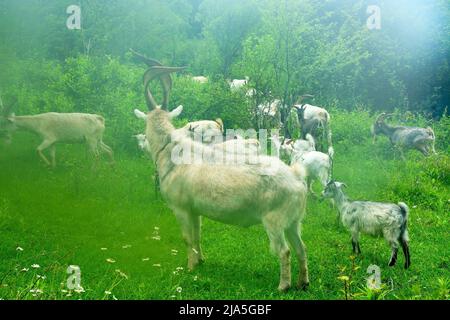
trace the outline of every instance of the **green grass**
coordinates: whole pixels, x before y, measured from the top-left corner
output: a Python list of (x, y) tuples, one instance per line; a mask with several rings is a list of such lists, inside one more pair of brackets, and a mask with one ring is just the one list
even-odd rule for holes
[[(206, 258), (205, 263), (191, 273), (186, 270), (186, 252), (177, 222), (163, 201), (155, 199), (152, 163), (136, 150), (136, 154), (116, 154), (117, 164), (113, 170), (105, 162), (93, 172), (81, 146), (60, 146), (57, 150), (58, 168), (51, 170), (44, 167), (33, 150), (39, 140), (23, 132), (15, 137), (13, 145), (0, 147), (0, 299), (145, 299), (345, 299), (343, 276), (350, 277), (349, 298), (362, 299), (373, 297), (392, 299), (449, 299), (450, 269), (449, 253), (450, 227), (449, 159), (444, 154), (429, 160), (412, 151), (406, 164), (389, 154), (390, 146), (382, 138), (375, 147), (365, 144), (336, 143), (335, 178), (348, 184), (348, 194), (351, 198), (398, 202), (404, 201), (411, 207), (410, 226), (412, 267), (404, 271), (402, 254), (395, 268), (387, 268), (390, 250), (384, 239), (374, 239), (363, 235), (361, 239), (362, 256), (352, 259), (349, 232), (336, 224), (336, 211), (326, 202), (309, 197), (307, 216), (303, 225), (303, 237), (308, 249), (311, 286), (307, 292), (292, 290), (284, 294), (277, 292), (279, 266), (276, 257), (270, 253), (267, 237), (261, 225), (246, 229), (221, 224), (204, 219), (202, 243)], [(83, 293), (66, 292), (67, 269), (69, 265), (80, 265)], [(372, 264), (380, 265), (383, 287), (379, 293), (366, 290), (367, 267)], [(41, 289), (43, 293), (34, 296), (30, 289)], [(293, 260), (293, 274), (297, 274), (298, 266)], [(31, 264), (40, 264), (40, 269), (31, 268)], [(105, 259), (113, 259), (116, 263), (108, 263)], [(160, 240), (152, 239), (158, 233)], [(120, 270), (126, 277), (115, 271)]]

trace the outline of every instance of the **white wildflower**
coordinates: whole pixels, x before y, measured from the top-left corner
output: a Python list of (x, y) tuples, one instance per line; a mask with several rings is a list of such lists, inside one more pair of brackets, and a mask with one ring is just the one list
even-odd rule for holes
[(119, 274), (121, 276), (126, 279), (128, 279), (128, 276), (119, 269), (116, 269), (115, 272)]
[(142, 258), (142, 261), (145, 262), (150, 260), (150, 258), (146, 257), (147, 258)]
[(83, 287), (82, 286), (78, 286), (78, 288), (74, 290), (76, 293), (84, 293), (85, 291)]
[(35, 269), (41, 268), (40, 267), (40, 265), (38, 264), (32, 264), (31, 267)]
[(106, 262), (111, 263), (115, 263), (116, 261), (114, 259), (108, 258), (107, 257)]
[(15, 249), (18, 251), (22, 251), (25, 250), (21, 247), (19, 246)]
[(179, 294), (180, 293), (182, 292), (182, 287), (177, 287), (176, 290)]

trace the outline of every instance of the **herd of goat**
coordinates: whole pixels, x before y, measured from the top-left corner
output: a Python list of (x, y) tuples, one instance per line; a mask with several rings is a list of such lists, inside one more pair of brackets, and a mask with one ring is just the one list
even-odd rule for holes
[[(267, 232), (272, 249), (280, 261), (280, 279), (278, 289), (285, 292), (291, 285), (290, 246), (297, 257), (299, 265), (298, 288), (306, 288), (309, 283), (306, 249), (301, 237), (301, 225), (306, 209), (307, 193), (313, 194), (312, 182), (319, 181), (323, 188), (322, 196), (331, 199), (338, 212), (338, 218), (351, 233), (353, 253), (360, 254), (359, 237), (360, 233), (384, 237), (392, 248), (389, 266), (395, 265), (399, 246), (404, 252), (406, 269), (410, 264), (407, 224), (409, 210), (407, 205), (401, 202), (397, 204), (362, 201), (349, 201), (344, 192), (345, 184), (332, 180), (333, 156), (334, 152), (331, 142), (330, 115), (325, 109), (307, 104), (297, 104), (293, 106), (297, 112), (301, 129), (301, 139), (294, 140), (272, 135), (270, 139), (275, 151), (275, 157), (261, 154), (259, 141), (237, 135), (228, 140), (216, 142), (214, 137), (224, 135), (224, 125), (220, 119), (191, 122), (181, 128), (175, 128), (170, 121), (182, 113), (182, 105), (169, 112), (169, 96), (172, 86), (171, 73), (181, 71), (185, 68), (167, 67), (134, 51), (136, 57), (148, 66), (144, 76), (144, 95), (149, 112), (135, 111), (135, 115), (146, 122), (146, 132), (135, 136), (140, 148), (150, 155), (155, 164), (159, 181), (160, 192), (180, 223), (183, 237), (187, 245), (188, 265), (190, 271), (204, 259), (200, 243), (201, 225), (201, 216), (232, 225), (249, 226), (261, 223)], [(59, 143), (84, 143), (96, 158), (105, 152), (114, 163), (113, 150), (102, 141), (105, 125), (104, 117), (93, 114), (71, 113), (49, 113), (18, 117), (2, 104), (2, 114), (0, 118), (0, 135), (9, 143), (16, 128), (36, 133), (43, 141), (37, 148), (38, 154), (47, 165), (56, 166), (55, 145)], [(435, 136), (432, 129), (389, 125), (384, 120), (389, 116), (384, 113), (379, 115), (371, 129), (374, 139), (378, 135), (386, 135), (398, 149), (416, 149), (427, 156), (435, 152), (434, 145)], [(185, 150), (195, 150), (203, 154), (231, 154), (236, 161), (232, 163), (220, 161), (216, 158), (188, 163), (174, 163), (173, 158), (174, 152), (180, 145)], [(263, 117), (275, 117), (280, 99), (256, 107)], [(159, 106), (151, 92), (150, 85), (153, 80), (159, 81), (163, 90), (163, 102)], [(230, 81), (230, 89), (235, 90), (246, 88), (247, 79)], [(316, 151), (317, 140), (324, 140), (328, 146), (327, 150)], [(193, 77), (194, 81), (204, 83), (209, 80), (205, 77)], [(249, 161), (251, 155), (258, 155), (256, 162)], [(42, 153), (49, 148), (50, 160)], [(251, 96), (255, 91), (249, 90), (246, 95)]]

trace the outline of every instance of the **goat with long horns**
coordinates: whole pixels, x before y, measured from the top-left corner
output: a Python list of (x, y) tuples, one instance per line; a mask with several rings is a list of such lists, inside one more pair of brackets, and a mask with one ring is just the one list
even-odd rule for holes
[[(300, 267), (298, 286), (305, 289), (309, 284), (306, 251), (300, 235), (300, 226), (305, 213), (307, 192), (303, 167), (299, 165), (289, 167), (276, 157), (260, 156), (258, 163), (240, 163), (236, 164), (203, 162), (186, 163), (178, 164), (172, 160), (173, 151), (182, 145), (188, 151), (194, 149), (207, 153), (211, 151), (213, 147), (201, 144), (185, 136), (176, 135), (178, 130), (171, 124), (171, 118), (181, 113), (180, 107), (170, 112), (168, 108), (171, 85), (170, 74), (185, 69), (164, 66), (137, 53), (137, 56), (149, 66), (144, 75), (144, 87), (145, 97), (149, 111), (146, 122), (146, 135), (151, 156), (156, 163), (160, 179), (161, 193), (179, 221), (188, 251), (188, 266), (191, 271), (203, 258), (200, 242), (201, 216), (231, 225), (248, 226), (262, 223), (270, 239), (271, 247), (280, 260), (281, 271), (278, 289), (282, 291), (287, 290), (291, 285), (290, 249), (286, 242), (290, 243), (298, 259)], [(163, 105), (157, 105), (149, 87), (152, 80), (159, 80), (163, 88)]]

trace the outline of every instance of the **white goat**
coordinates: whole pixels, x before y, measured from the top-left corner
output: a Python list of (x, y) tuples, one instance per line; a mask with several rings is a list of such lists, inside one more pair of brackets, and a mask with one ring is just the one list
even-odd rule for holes
[(193, 76), (191, 79), (195, 82), (197, 82), (203, 84), (207, 83), (208, 82), (208, 78), (204, 76)]
[(149, 144), (147, 139), (145, 135), (146, 134), (138, 134), (136, 135), (132, 136), (136, 138), (138, 145), (138, 146), (142, 151), (146, 153), (150, 153)]
[[(262, 223), (267, 231), (273, 249), (279, 257), (281, 266), (279, 290), (287, 290), (291, 284), (289, 249), (286, 238), (292, 246), (298, 258), (300, 266), (299, 287), (305, 287), (309, 284), (305, 246), (301, 240), (299, 225), (305, 213), (306, 199), (306, 186), (303, 179), (302, 166), (289, 167), (274, 157), (261, 156), (257, 164), (196, 163), (190, 164), (175, 164), (172, 159), (173, 151), (182, 145), (205, 152), (211, 152), (212, 147), (198, 143), (181, 134), (174, 138), (177, 131), (171, 123), (171, 115), (166, 108), (157, 105), (149, 89), (149, 82), (156, 78), (161, 79), (183, 68), (172, 68), (160, 66), (153, 66), (148, 69), (144, 77), (145, 97), (150, 111), (147, 116), (147, 125), (146, 132), (152, 156), (156, 163), (160, 179), (161, 193), (179, 221), (188, 249), (188, 267), (192, 270), (203, 258), (200, 243), (200, 219), (202, 215), (227, 224), (246, 226)], [(169, 88), (163, 85), (164, 101), (168, 102)]]
[(286, 163), (290, 163), (291, 162), (292, 154), (294, 150), (293, 146), (294, 142), (294, 140), (288, 139), (283, 139), (282, 141), (278, 135), (272, 135), (270, 139), (275, 147), (273, 149), (275, 154), (274, 155), (282, 160)]
[[(323, 108), (308, 104), (296, 104), (294, 106), (297, 112), (299, 121), (301, 128), (301, 133), (302, 139), (306, 139), (306, 135), (309, 134), (314, 138), (316, 146), (317, 145), (320, 140), (319, 148), (321, 151), (325, 151), (325, 142), (328, 148), (332, 146), (332, 135), (330, 127), (330, 116), (327, 110)], [(309, 96), (308, 94), (303, 97)]]
[[(261, 154), (261, 151), (259, 141), (255, 139), (245, 139), (238, 135), (236, 135), (236, 138), (228, 140), (218, 143), (212, 145), (212, 147), (223, 152), (223, 153), (245, 155), (256, 155)], [(144, 152), (150, 154), (149, 143), (147, 139), (145, 134), (138, 134), (133, 136), (137, 139), (138, 147)], [(181, 131), (178, 128), (177, 131)]]
[(229, 80), (229, 84), (231, 91), (237, 91), (241, 89), (247, 85), (249, 81), (249, 77), (247, 76), (246, 75), (245, 79), (234, 79), (230, 81)]
[(409, 212), (408, 206), (404, 202), (399, 202), (398, 204), (363, 201), (350, 201), (345, 195), (341, 189), (347, 185), (340, 182), (331, 181), (322, 193), (324, 197), (333, 199), (339, 211), (342, 224), (349, 229), (352, 235), (352, 240), (353, 252), (357, 254), (361, 253), (359, 245), (359, 236), (360, 232), (374, 236), (384, 236), (385, 240), (390, 244), (392, 251), (389, 266), (394, 266), (396, 262), (399, 243), (402, 247), (405, 258), (405, 270), (411, 265), (408, 243), (408, 235), (407, 224)]
[[(95, 114), (73, 113), (52, 113), (54, 112), (36, 115), (24, 116), (15, 116), (14, 113), (0, 119), (0, 129), (8, 131), (7, 136), (11, 136), (12, 132), (19, 128), (36, 134), (44, 141), (37, 147), (37, 151), (42, 160), (48, 165), (56, 166), (55, 151), (55, 145), (58, 143), (86, 143), (90, 151), (97, 160), (101, 151), (108, 155), (112, 164), (114, 161), (112, 149), (103, 142), (102, 139), (105, 128), (105, 121), (103, 117)], [(50, 147), (50, 151), (51, 163), (42, 152)]]
[[(215, 120), (202, 120), (198, 121), (190, 122), (181, 128), (191, 135), (191, 137), (206, 144), (210, 144), (216, 142), (218, 139), (221, 143), (223, 140), (224, 126), (222, 121), (219, 117)], [(147, 114), (135, 108), (134, 112), (136, 117), (146, 121), (147, 117)], [(183, 111), (183, 106), (180, 105), (179, 107), (173, 110), (172, 118), (176, 118)]]
[(273, 101), (260, 104), (256, 108), (256, 114), (259, 128), (281, 128), (282, 124), (281, 119), (281, 112), (282, 102), (278, 99), (273, 100)]
[(291, 164), (300, 163), (304, 165), (307, 173), (307, 179), (310, 192), (314, 194), (312, 187), (314, 181), (319, 181), (324, 189), (331, 179), (332, 167), (333, 148), (329, 147), (328, 154), (316, 151), (313, 137), (307, 133), (306, 140), (297, 140), (293, 145)]

